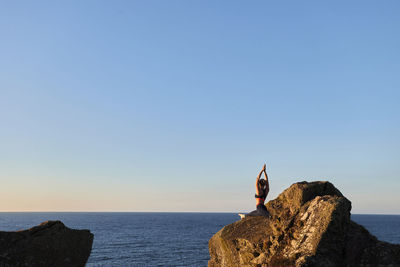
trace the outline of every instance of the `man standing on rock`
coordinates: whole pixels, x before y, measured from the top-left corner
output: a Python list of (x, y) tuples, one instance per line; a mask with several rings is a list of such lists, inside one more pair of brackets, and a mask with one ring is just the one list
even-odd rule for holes
[[(260, 216), (269, 217), (270, 215), (264, 204), (266, 198), (269, 192), (269, 186), (268, 177), (266, 171), (266, 164), (264, 164), (263, 169), (262, 169), (257, 177), (256, 184), (255, 183), (256, 189), (256, 196), (255, 194), (256, 202), (256, 210), (253, 211), (248, 214), (244, 215), (245, 214), (239, 214), (239, 215), (242, 219), (247, 216)], [(263, 173), (264, 173), (265, 179), (260, 179), (262, 174)]]

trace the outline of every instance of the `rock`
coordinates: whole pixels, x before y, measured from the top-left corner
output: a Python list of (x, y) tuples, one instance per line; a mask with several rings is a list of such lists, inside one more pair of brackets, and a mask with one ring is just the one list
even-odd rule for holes
[(391, 244), (379, 241), (363, 227), (350, 220), (351, 202), (347, 199), (330, 182), (301, 182), (294, 184), (284, 191), (274, 200), (268, 202), (266, 206), (271, 214), (271, 218), (257, 217), (248, 217), (224, 227), (211, 238), (209, 242), (210, 259), (208, 265), (209, 267), (220, 266), (228, 267), (239, 266), (269, 266), (316, 266), (320, 267), (337, 266), (400, 266), (400, 245)]
[(9, 266), (39, 266), (43, 267), (50, 266), (55, 266), (59, 267), (68, 266), (85, 266), (91, 251), (93, 240), (93, 234), (88, 230), (76, 230), (68, 228), (60, 221), (46, 221), (39, 225), (27, 230), (12, 232), (6, 232), (0, 231), (0, 266), (4, 267)]

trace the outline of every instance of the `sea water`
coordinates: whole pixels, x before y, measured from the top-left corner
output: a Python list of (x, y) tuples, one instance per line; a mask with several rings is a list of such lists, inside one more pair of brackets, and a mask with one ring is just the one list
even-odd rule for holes
[[(86, 266), (206, 266), (209, 258), (208, 241), (214, 234), (224, 226), (237, 221), (240, 217), (235, 213), (74, 213), (35, 213), (25, 212), (23, 213), (0, 213), (0, 229), (4, 231), (12, 231), (30, 228), (37, 225), (46, 220), (60, 220), (68, 227), (78, 229), (89, 229), (95, 235), (92, 252)], [(400, 243), (400, 215), (352, 215), (352, 219), (365, 227), (380, 240), (395, 243)]]

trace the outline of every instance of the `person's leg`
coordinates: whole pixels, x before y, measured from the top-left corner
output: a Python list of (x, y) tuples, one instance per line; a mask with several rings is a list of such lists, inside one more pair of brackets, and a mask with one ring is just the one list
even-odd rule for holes
[(269, 213), (266, 208), (264, 204), (265, 199), (263, 198), (256, 198), (256, 210), (253, 211), (248, 214), (245, 215), (248, 216), (260, 216), (269, 217)]
[(247, 216), (245, 217), (250, 216), (260, 216), (259, 212), (257, 211), (259, 210), (255, 210), (251, 212), (245, 215)]
[(257, 211), (259, 215), (259, 216), (270, 217), (270, 215), (264, 204), (261, 204), (257, 205)]

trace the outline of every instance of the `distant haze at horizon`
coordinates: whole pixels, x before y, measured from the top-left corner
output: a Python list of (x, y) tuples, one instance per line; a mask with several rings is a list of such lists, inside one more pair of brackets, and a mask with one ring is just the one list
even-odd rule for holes
[(240, 1), (206, 1), (196, 2), (174, 1), (125, 1), (13, 2), (3, 3), (0, 13), (0, 57), (2, 61), (0, 65), (0, 211), (157, 211), (246, 212), (254, 209), (254, 181), (261, 167), (266, 161), (271, 187), (267, 201), (272, 199), (293, 183), (301, 181), (329, 180), (352, 202), (352, 214), (400, 214), (400, 74), (400, 22), (398, 1), (338, 1), (327, 3), (318, 1), (279, 3), (257, 1), (245, 5)]

